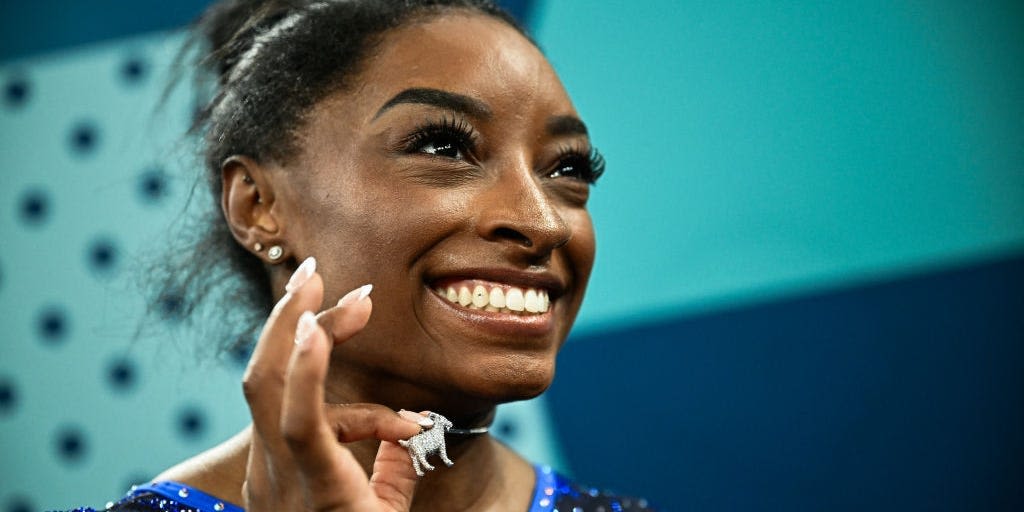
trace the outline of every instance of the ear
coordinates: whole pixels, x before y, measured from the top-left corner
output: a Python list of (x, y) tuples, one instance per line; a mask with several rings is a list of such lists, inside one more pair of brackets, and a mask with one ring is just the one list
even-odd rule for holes
[(277, 244), (281, 239), (281, 226), (273, 211), (275, 197), (272, 182), (269, 178), (268, 170), (250, 157), (244, 156), (233, 156), (225, 160), (221, 170), (222, 184), (222, 209), (234, 238), (245, 248), (263, 259), (267, 259), (255, 249), (256, 245), (267, 246)]

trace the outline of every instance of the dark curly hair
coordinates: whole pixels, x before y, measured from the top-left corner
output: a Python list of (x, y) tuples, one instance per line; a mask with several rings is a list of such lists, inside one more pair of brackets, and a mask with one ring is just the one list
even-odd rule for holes
[(219, 351), (244, 351), (254, 341), (254, 335), (273, 305), (265, 263), (235, 241), (220, 210), (222, 163), (232, 155), (246, 155), (258, 161), (285, 163), (297, 153), (297, 134), (313, 106), (332, 93), (347, 90), (358, 78), (361, 66), (388, 30), (454, 10), (466, 10), (491, 16), (508, 24), (529, 39), (522, 27), (510, 15), (488, 0), (224, 0), (211, 6), (193, 25), (192, 36), (181, 55), (198, 55), (194, 61), (179, 57), (179, 64), (187, 61), (196, 68), (197, 114), (190, 133), (200, 139), (205, 170), (193, 188), (191, 198), (204, 181), (209, 188), (212, 201), (199, 203), (201, 213), (181, 226), (187, 248), (176, 246), (149, 271), (150, 314), (172, 319), (203, 328), (203, 335)]

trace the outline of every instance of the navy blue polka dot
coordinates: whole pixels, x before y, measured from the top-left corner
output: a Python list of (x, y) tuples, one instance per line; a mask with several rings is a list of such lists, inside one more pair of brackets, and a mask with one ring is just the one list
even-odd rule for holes
[(66, 463), (74, 463), (82, 460), (86, 456), (88, 449), (87, 440), (83, 432), (78, 427), (68, 426), (58, 431), (55, 437), (55, 449), (58, 457)]
[(107, 370), (107, 380), (109, 385), (116, 391), (126, 391), (134, 388), (137, 380), (137, 373), (136, 366), (129, 358), (119, 358), (109, 363)]
[(38, 225), (44, 222), (49, 216), (50, 204), (49, 196), (43, 189), (30, 189), (22, 193), (19, 203), (19, 215), (23, 223), (30, 225)]
[(166, 292), (157, 300), (157, 306), (160, 317), (167, 321), (174, 322), (180, 321), (184, 315), (184, 299), (180, 292)]
[(76, 124), (71, 130), (69, 142), (74, 153), (82, 155), (93, 152), (98, 144), (99, 140), (99, 136), (98, 129), (93, 122), (83, 121)]
[(122, 64), (120, 70), (121, 76), (125, 82), (132, 84), (140, 82), (146, 77), (148, 70), (148, 64), (140, 57), (128, 57)]
[(5, 415), (11, 413), (17, 408), (18, 402), (18, 393), (14, 381), (7, 377), (0, 377), (0, 415)]
[(155, 168), (144, 171), (138, 178), (138, 191), (141, 201), (145, 204), (149, 204), (158, 203), (167, 196), (169, 187), (168, 178), (165, 172), (159, 168)]
[(515, 437), (517, 433), (517, 427), (514, 423), (507, 421), (502, 421), (498, 426), (497, 431), (500, 436), (506, 438), (506, 439)]
[(246, 340), (240, 340), (230, 349), (229, 354), (232, 360), (238, 365), (243, 367), (246, 366), (251, 356), (254, 345)]
[(179, 433), (186, 439), (193, 439), (201, 437), (206, 428), (206, 423), (205, 416), (202, 411), (195, 407), (190, 406), (184, 408), (179, 412), (177, 420), (177, 425)]
[(22, 496), (18, 496), (10, 499), (5, 503), (4, 510), (6, 512), (35, 512), (39, 510), (28, 498)]
[(64, 341), (67, 337), (69, 331), (70, 323), (66, 309), (60, 306), (48, 306), (41, 311), (37, 318), (37, 331), (40, 338), (45, 344), (55, 345)]
[(4, 98), (5, 104), (11, 107), (18, 107), (26, 103), (29, 99), (31, 90), (29, 82), (24, 77), (15, 77), (6, 81), (4, 88)]
[(90, 243), (87, 253), (88, 263), (93, 272), (100, 274), (109, 274), (115, 269), (119, 258), (119, 252), (116, 244), (111, 239), (104, 237), (98, 237)]

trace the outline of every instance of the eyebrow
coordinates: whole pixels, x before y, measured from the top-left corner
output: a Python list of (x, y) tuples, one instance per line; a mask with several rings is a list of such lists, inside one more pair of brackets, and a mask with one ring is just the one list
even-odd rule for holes
[(386, 102), (377, 112), (374, 119), (379, 117), (388, 110), (400, 104), (420, 104), (434, 106), (481, 118), (488, 118), (492, 116), (490, 108), (483, 102), (469, 96), (433, 88), (410, 88), (399, 93)]
[(568, 115), (563, 115), (559, 116), (553, 116), (546, 122), (546, 129), (549, 135), (554, 136), (577, 135), (588, 136), (588, 131), (586, 126), (579, 118)]

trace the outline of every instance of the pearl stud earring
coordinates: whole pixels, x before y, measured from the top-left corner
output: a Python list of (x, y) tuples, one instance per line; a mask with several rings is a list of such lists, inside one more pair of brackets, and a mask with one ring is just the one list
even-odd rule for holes
[(277, 245), (272, 245), (268, 250), (267, 254), (271, 261), (275, 261), (281, 258), (283, 254), (283, 250), (281, 246)]

